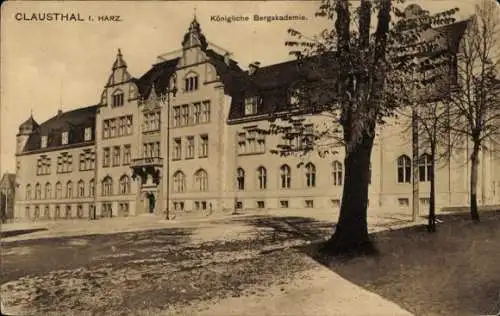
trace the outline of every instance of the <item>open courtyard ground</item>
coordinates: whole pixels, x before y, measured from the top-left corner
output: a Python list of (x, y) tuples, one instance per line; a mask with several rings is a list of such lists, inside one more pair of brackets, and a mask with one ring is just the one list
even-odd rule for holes
[(11, 224), (2, 227), (1, 278), (1, 294), (4, 310), (10, 314), (105, 315), (411, 315), (467, 315), (490, 314), (499, 310), (500, 276), (500, 214), (495, 212), (484, 213), (482, 222), (475, 224), (460, 216), (442, 216), (437, 233), (431, 234), (409, 222), (409, 216), (398, 214), (378, 214), (369, 218), (370, 229), (381, 253), (375, 257), (339, 260), (323, 256), (317, 250), (320, 243), (330, 236), (337, 216), (330, 211), (313, 211), (306, 214), (291, 210), (287, 212), (269, 212), (167, 221), (154, 217), (146, 217), (53, 223)]

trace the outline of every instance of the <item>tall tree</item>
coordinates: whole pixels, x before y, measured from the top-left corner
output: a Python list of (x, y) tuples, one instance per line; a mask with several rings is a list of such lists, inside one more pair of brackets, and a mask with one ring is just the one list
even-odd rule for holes
[(479, 221), (477, 199), (478, 166), (480, 162), (479, 155), (482, 150), (488, 148), (489, 142), (500, 134), (500, 81), (497, 76), (500, 63), (500, 10), (493, 0), (482, 0), (475, 8), (475, 14), (471, 19), (463, 39), (460, 54), (457, 55), (457, 81), (451, 92), (452, 114), (454, 123), (451, 127), (452, 132), (464, 137), (466, 143), (470, 141), (472, 145), (472, 151), (470, 155), (471, 168), (470, 177), (470, 210), (472, 220)]
[[(377, 124), (383, 124), (388, 117), (392, 116), (401, 101), (394, 88), (392, 72), (411, 72), (413, 56), (418, 53), (435, 50), (435, 46), (419, 36), (434, 25), (451, 23), (455, 9), (432, 15), (423, 10), (415, 19), (405, 19), (405, 14), (395, 4), (401, 4), (403, 0), (361, 0), (358, 7), (352, 7), (352, 3), (346, 0), (323, 0), (317, 16), (335, 20), (334, 29), (323, 31), (320, 37), (308, 38), (297, 30), (290, 30), (291, 35), (296, 36), (297, 40), (287, 42), (287, 45), (299, 48), (291, 53), (297, 56), (300, 65), (304, 68), (304, 84), (298, 90), (298, 106), (290, 115), (280, 118), (293, 124), (284, 128), (274, 125), (273, 132), (289, 135), (304, 135), (303, 119), (298, 118), (300, 114), (313, 112), (328, 117), (331, 123), (315, 134), (314, 139), (328, 139), (316, 146), (312, 145), (295, 148), (287, 146), (281, 150), (287, 151), (302, 150), (306, 151), (322, 147), (319, 151), (335, 151), (327, 149), (339, 144), (344, 147), (345, 156), (344, 161), (345, 170), (342, 200), (339, 217), (334, 234), (325, 247), (333, 254), (356, 253), (363, 253), (374, 249), (368, 234), (367, 218), (368, 190), (371, 154), (376, 133)], [(376, 21), (371, 20), (376, 14)]]

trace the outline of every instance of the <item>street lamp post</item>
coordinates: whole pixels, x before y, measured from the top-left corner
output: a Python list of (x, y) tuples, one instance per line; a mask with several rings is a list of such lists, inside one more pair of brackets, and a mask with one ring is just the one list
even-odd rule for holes
[[(162, 98), (163, 104), (166, 96), (167, 106), (166, 110), (167, 114), (166, 121), (167, 128), (166, 135), (167, 139), (166, 157), (167, 166), (166, 167), (166, 181), (165, 179), (166, 185), (166, 219), (169, 220), (170, 218), (169, 210), (170, 206), (170, 124), (171, 100), (170, 95), (172, 94), (175, 98), (177, 91), (177, 87), (176, 89), (175, 83), (172, 88), (169, 86), (166, 91)], [(173, 78), (175, 81), (175, 72)]]

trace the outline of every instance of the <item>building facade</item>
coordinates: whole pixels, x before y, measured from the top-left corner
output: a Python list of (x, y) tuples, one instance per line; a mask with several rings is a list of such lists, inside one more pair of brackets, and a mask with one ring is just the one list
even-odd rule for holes
[[(294, 100), (292, 90), (301, 76), (296, 60), (263, 67), (256, 61), (245, 71), (230, 56), (229, 52), (207, 41), (198, 22), (194, 18), (183, 38), (182, 49), (159, 57), (159, 61), (140, 77), (133, 77), (128, 71), (124, 56), (119, 49), (106, 85), (103, 89), (99, 104), (57, 114), (40, 125), (31, 117), (20, 126), (17, 138), (17, 155), (15, 217), (29, 219), (86, 218), (93, 210), (100, 217), (137, 215), (150, 213), (159, 214), (208, 210), (272, 208), (339, 208), (344, 178), (343, 149), (337, 146), (331, 155), (324, 156), (315, 151), (300, 157), (275, 155), (271, 152), (284, 143), (305, 141), (300, 139), (288, 139), (267, 133), (270, 127), (269, 114), (289, 109)], [(369, 191), (369, 208), (411, 213), (412, 195), (412, 158), (411, 138), (399, 122), (393, 121), (379, 128), (371, 159), (371, 179)], [(469, 151), (465, 149), (436, 167), (437, 208), (467, 205), (469, 197)], [(500, 204), (500, 161), (495, 148), (485, 147), (482, 151), (479, 180), (479, 204)], [(430, 156), (423, 149), (419, 160), (420, 188), (420, 204), (423, 209), (429, 202)], [(319, 125), (331, 124), (322, 115), (304, 115), (305, 127), (313, 132)], [(463, 32), (464, 25), (456, 23), (457, 32)]]
[(4, 222), (6, 220), (14, 218), (14, 203), (15, 199), (16, 183), (15, 174), (5, 173), (0, 180), (0, 221)]

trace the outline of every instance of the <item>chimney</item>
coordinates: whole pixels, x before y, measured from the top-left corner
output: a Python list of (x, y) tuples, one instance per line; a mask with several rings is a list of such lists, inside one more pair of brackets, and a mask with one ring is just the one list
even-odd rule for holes
[(257, 71), (260, 66), (260, 62), (256, 61), (252, 63), (249, 66), (249, 75), (253, 75)]
[(226, 65), (227, 66), (231, 65), (230, 64), (230, 55), (227, 51), (224, 55), (224, 62)]

